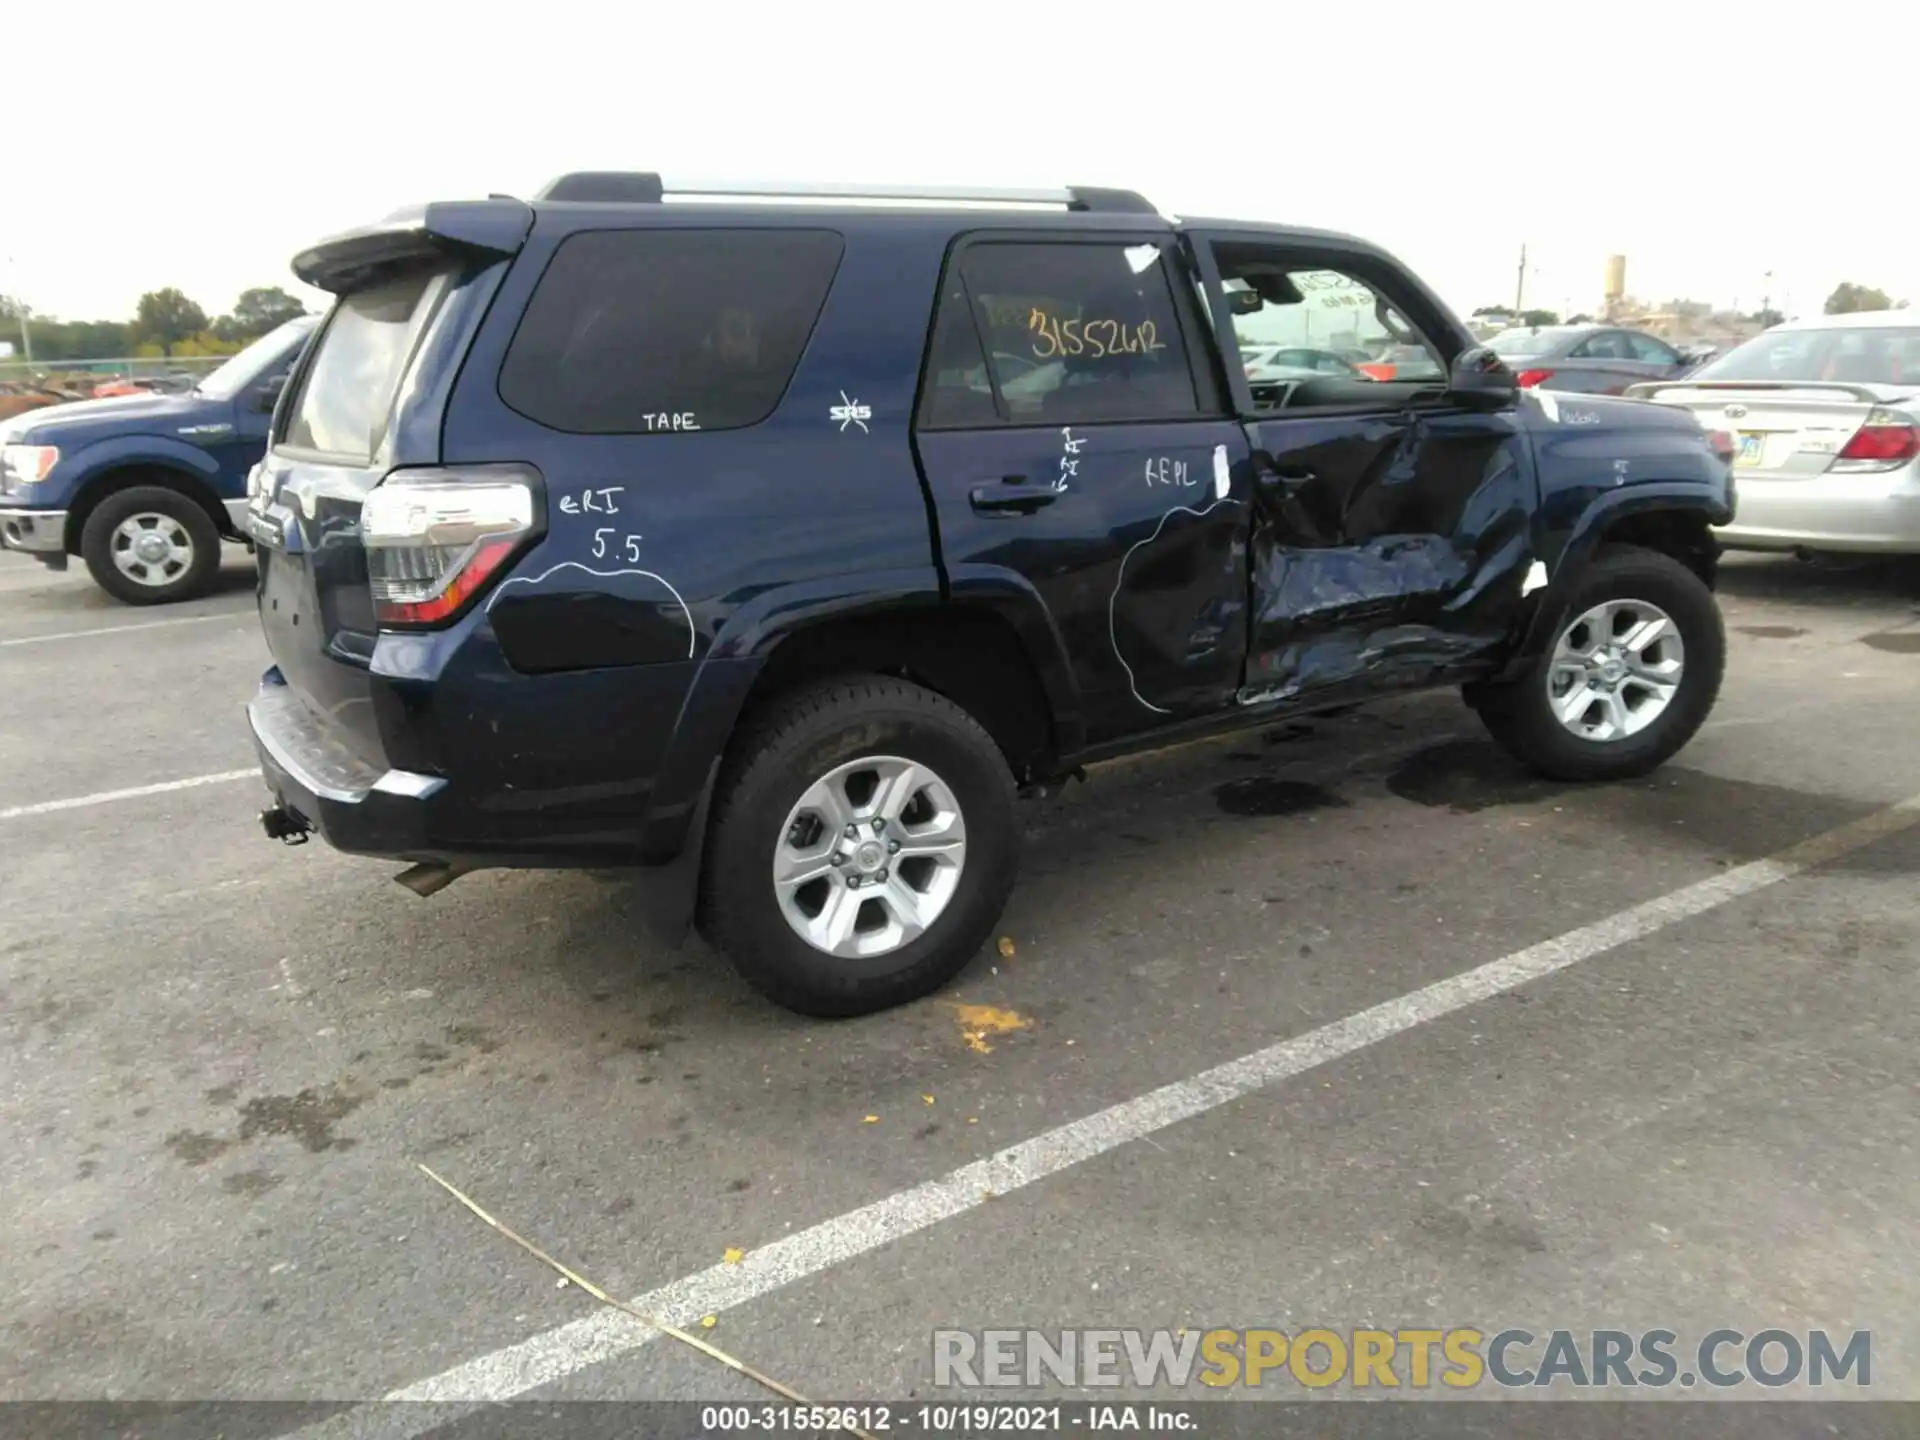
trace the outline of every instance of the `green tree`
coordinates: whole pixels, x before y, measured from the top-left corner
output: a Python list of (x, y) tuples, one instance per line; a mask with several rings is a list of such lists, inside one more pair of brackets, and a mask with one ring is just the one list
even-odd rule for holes
[(1755, 311), (1750, 318), (1766, 329), (1783, 323), (1785, 316), (1777, 310), (1770, 308)]
[(140, 296), (133, 331), (140, 342), (160, 345), (163, 353), (170, 356), (175, 344), (206, 329), (209, 323), (203, 309), (177, 288), (169, 287)]
[(1558, 313), (1550, 310), (1540, 309), (1528, 309), (1520, 315), (1518, 323), (1529, 327), (1554, 326), (1561, 323)]
[(1825, 301), (1824, 311), (1830, 315), (1886, 310), (1892, 308), (1891, 299), (1884, 291), (1849, 282), (1841, 282)]
[(242, 292), (235, 304), (231, 316), (236, 338), (253, 339), (265, 334), (282, 324), (307, 313), (303, 304), (279, 287), (254, 287)]

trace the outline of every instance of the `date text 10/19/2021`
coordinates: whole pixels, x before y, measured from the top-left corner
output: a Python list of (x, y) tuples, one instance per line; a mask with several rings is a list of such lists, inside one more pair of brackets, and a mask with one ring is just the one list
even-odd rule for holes
[(1083, 1402), (1068, 1404), (937, 1403), (908, 1405), (876, 1404), (826, 1404), (706, 1405), (700, 1411), (700, 1434), (758, 1433), (979, 1435), (994, 1433), (1056, 1434), (1077, 1431), (1136, 1431), (1197, 1435), (1201, 1425), (1193, 1407), (1140, 1402)]

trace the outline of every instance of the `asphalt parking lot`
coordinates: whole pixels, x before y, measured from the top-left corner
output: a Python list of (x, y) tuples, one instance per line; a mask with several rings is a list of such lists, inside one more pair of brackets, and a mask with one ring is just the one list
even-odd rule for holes
[[(1920, 564), (1729, 560), (1722, 587), (1732, 658), (1716, 717), (1669, 769), (1635, 784), (1576, 790), (1526, 778), (1495, 753), (1454, 696), (1423, 696), (1115, 765), (1029, 811), (1028, 871), (1003, 927), (1013, 953), (985, 953), (949, 994), (869, 1020), (821, 1025), (770, 1008), (699, 944), (669, 955), (630, 939), (630, 901), (617, 878), (570, 874), (478, 874), (425, 901), (390, 883), (391, 867), (262, 840), (241, 706), (265, 658), (239, 556), (220, 595), (160, 613), (117, 607), (85, 579), (0, 556), (0, 1044), (5, 1045), (0, 1250), (6, 1258), (0, 1398), (758, 1397), (750, 1382), (597, 1306), (472, 1218), (414, 1168), (422, 1161), (608, 1289), (647, 1302), (811, 1397), (927, 1396), (934, 1326), (1403, 1326), (1872, 1329), (1874, 1394), (1920, 1399), (1920, 1007), (1914, 1006), (1920, 809), (1887, 810), (1919, 795)], [(1183, 1084), (1243, 1056), (1252, 1069)]]

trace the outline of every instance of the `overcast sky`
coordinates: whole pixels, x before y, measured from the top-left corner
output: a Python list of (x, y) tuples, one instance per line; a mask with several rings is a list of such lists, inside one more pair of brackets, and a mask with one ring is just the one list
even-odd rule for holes
[(215, 314), (249, 285), (292, 283), (288, 258), (311, 239), (419, 200), (531, 191), (569, 168), (643, 168), (693, 178), (1124, 186), (1168, 210), (1350, 229), (1391, 247), (1460, 310), (1513, 299), (1519, 246), (1530, 247), (1529, 303), (1597, 307), (1606, 255), (1626, 254), (1628, 291), (1649, 300), (1685, 296), (1756, 308), (1769, 284), (1776, 307), (1815, 310), (1836, 282), (1850, 278), (1920, 302), (1920, 252), (1910, 227), (1914, 112), (1904, 71), (1881, 58), (1911, 52), (1910, 6), (1583, 3), (1347, 5), (942, 0), (939, 4), (514, 3), (99, 1), (84, 6), (20, 1), (0, 24), (9, 142), (0, 154), (0, 288), (59, 318), (125, 318), (141, 291), (176, 284)]

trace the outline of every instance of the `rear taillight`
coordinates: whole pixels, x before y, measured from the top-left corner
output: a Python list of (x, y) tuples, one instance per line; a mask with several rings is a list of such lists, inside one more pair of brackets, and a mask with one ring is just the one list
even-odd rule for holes
[(1734, 436), (1730, 432), (1719, 430), (1707, 430), (1706, 435), (1710, 449), (1722, 461), (1731, 462), (1736, 452), (1737, 444)]
[(360, 530), (376, 617), (383, 626), (427, 627), (446, 623), (459, 614), (541, 531), (540, 479), (536, 471), (518, 464), (477, 466), (394, 471), (366, 497), (362, 508)]
[(1867, 471), (1893, 469), (1909, 463), (1920, 453), (1920, 426), (1909, 416), (1893, 411), (1876, 408), (1838, 453), (1829, 469), (1839, 471)]
[(1552, 369), (1536, 368), (1528, 368), (1518, 372), (1515, 378), (1518, 386), (1522, 388), (1532, 388), (1540, 385), (1555, 373)]

